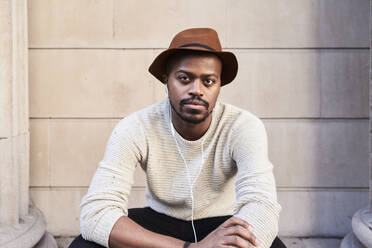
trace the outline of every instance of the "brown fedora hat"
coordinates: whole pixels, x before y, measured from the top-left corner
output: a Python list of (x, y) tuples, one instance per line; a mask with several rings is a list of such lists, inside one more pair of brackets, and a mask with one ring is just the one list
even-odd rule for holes
[(167, 60), (170, 56), (178, 51), (182, 50), (183, 51), (187, 50), (200, 51), (205, 52), (212, 53), (219, 57), (222, 62), (221, 86), (225, 85), (231, 82), (235, 77), (237, 73), (238, 67), (238, 63), (236, 58), (234, 54), (230, 52), (222, 51), (221, 45), (216, 31), (210, 28), (193, 28), (182, 31), (175, 36), (171, 42), (169, 48), (158, 55), (150, 66), (148, 71), (160, 81), (162, 82), (162, 77), (166, 72), (166, 66)]

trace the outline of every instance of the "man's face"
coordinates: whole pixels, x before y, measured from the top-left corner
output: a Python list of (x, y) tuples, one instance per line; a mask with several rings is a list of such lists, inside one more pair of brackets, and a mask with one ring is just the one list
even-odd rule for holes
[(189, 123), (198, 124), (206, 120), (214, 108), (219, 92), (221, 83), (220, 79), (222, 67), (221, 61), (214, 54), (193, 54), (172, 59), (168, 68), (168, 75), (166, 79), (168, 86), (168, 92), (171, 105), (174, 112), (184, 121)]

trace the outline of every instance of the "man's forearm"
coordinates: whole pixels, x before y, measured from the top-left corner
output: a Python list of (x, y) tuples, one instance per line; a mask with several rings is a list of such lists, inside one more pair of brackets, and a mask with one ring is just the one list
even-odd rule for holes
[[(145, 229), (127, 217), (121, 217), (115, 224), (110, 234), (109, 241), (109, 247), (114, 248), (181, 248), (184, 246), (185, 242), (181, 240), (149, 231)], [(190, 244), (189, 248), (202, 248), (227, 247), (250, 248), (259, 246), (259, 242), (253, 233), (252, 227), (246, 222), (240, 218), (232, 217), (226, 221), (208, 235), (202, 240), (197, 243)]]
[(182, 248), (184, 244), (184, 241), (171, 237), (155, 233), (148, 230), (144, 228), (129, 218), (130, 217), (123, 216), (116, 222), (110, 234), (109, 239), (109, 246), (112, 248), (169, 248), (173, 248), (177, 247)]

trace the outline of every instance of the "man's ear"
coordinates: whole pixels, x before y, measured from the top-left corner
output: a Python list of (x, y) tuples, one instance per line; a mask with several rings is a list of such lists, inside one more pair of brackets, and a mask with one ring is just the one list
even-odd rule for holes
[(168, 78), (169, 77), (165, 74), (163, 74), (162, 77), (162, 82), (165, 84), (167, 84)]

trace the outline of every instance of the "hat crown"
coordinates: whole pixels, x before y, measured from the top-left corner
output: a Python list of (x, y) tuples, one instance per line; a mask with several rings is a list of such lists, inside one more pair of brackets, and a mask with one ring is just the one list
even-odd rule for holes
[(201, 50), (209, 50), (220, 51), (222, 50), (218, 35), (216, 31), (210, 28), (193, 28), (182, 31), (176, 35), (171, 42), (169, 48), (173, 48), (192, 47), (196, 47)]
[(190, 28), (182, 31), (175, 35), (170, 44), (169, 48), (159, 54), (152, 63), (149, 68), (149, 72), (153, 75), (160, 81), (163, 83), (163, 76), (167, 74), (166, 67), (169, 57), (180, 51), (198, 51), (210, 53), (218, 56), (222, 63), (221, 82), (221, 86), (228, 84), (235, 78), (238, 70), (238, 62), (233, 52), (223, 51), (216, 31), (210, 28)]

